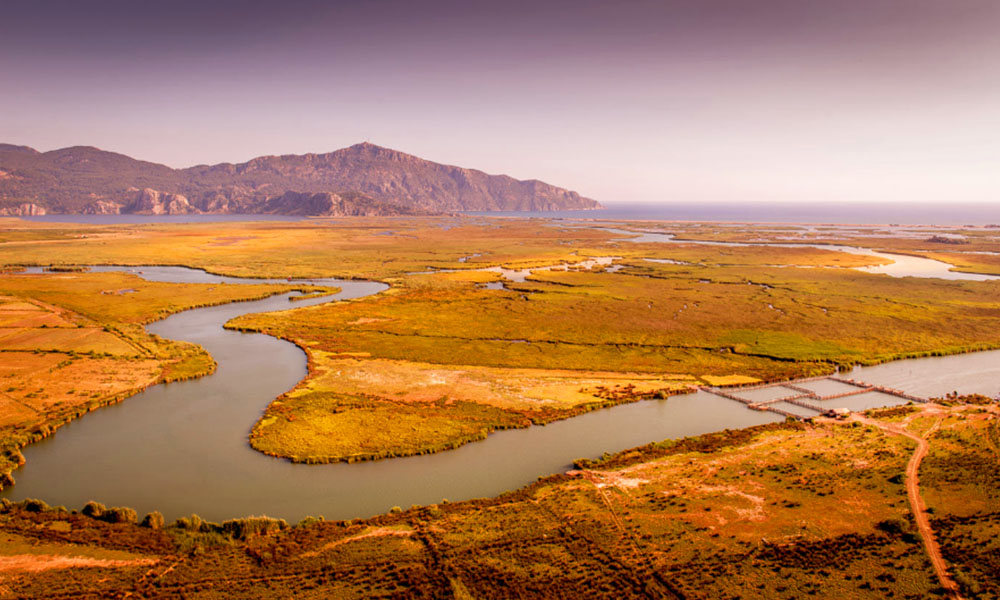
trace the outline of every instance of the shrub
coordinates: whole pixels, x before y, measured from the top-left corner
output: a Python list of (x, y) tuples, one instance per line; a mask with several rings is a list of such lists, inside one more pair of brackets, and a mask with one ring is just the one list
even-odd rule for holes
[(323, 522), (324, 518), (321, 516), (319, 517), (307, 516), (299, 522), (296, 526), (298, 528), (304, 528)]
[(112, 507), (114, 508), (107, 509), (100, 518), (105, 521), (111, 523), (136, 523), (137, 519), (137, 514), (135, 510), (125, 507)]
[(49, 510), (49, 507), (46, 502), (36, 499), (26, 499), (21, 504), (23, 509), (28, 512), (40, 513)]
[(284, 529), (288, 527), (287, 522), (281, 519), (275, 519), (267, 517), (246, 517), (248, 518), (233, 519), (222, 523), (222, 528), (223, 532), (236, 539), (244, 540), (251, 536), (258, 535), (264, 535), (276, 532)]
[(193, 514), (189, 517), (183, 517), (176, 520), (174, 526), (179, 529), (190, 531), (201, 531), (205, 523), (198, 515)]
[(152, 529), (161, 529), (165, 523), (163, 515), (157, 511), (153, 511), (153, 512), (146, 514), (141, 523), (141, 527), (146, 527)]
[(902, 519), (894, 518), (881, 521), (875, 525), (877, 529), (891, 535), (900, 535), (906, 533), (910, 530), (910, 526), (908, 522)]
[(82, 514), (91, 518), (100, 519), (107, 508), (101, 503), (90, 501), (82, 509)]

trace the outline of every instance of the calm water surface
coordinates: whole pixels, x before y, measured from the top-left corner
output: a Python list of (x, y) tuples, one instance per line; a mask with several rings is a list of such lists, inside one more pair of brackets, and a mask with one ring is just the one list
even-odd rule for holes
[[(656, 243), (687, 244), (734, 247), (749, 246), (762, 246), (792, 248), (807, 247), (853, 254), (879, 257), (891, 261), (887, 264), (867, 267), (855, 267), (856, 270), (877, 274), (884, 274), (894, 277), (913, 277), (976, 281), (999, 280), (1000, 276), (953, 271), (950, 264), (928, 258), (883, 252), (848, 245), (797, 243), (748, 243), (677, 239), (673, 234), (667, 234), (651, 232), (638, 232), (613, 228), (601, 228), (612, 233), (631, 236), (623, 241), (638, 243)], [(667, 259), (648, 259), (652, 262), (661, 262), (676, 263)]]
[[(748, 410), (737, 403), (702, 393), (605, 409), (546, 426), (496, 433), (484, 441), (439, 454), (355, 464), (300, 465), (259, 454), (247, 445), (247, 434), (269, 402), (306, 376), (306, 357), (296, 346), (272, 337), (224, 330), (221, 324), (241, 314), (277, 310), (320, 303), (329, 299), (306, 300), (290, 305), (287, 294), (268, 299), (185, 311), (148, 326), (149, 331), (169, 338), (190, 341), (204, 346), (218, 362), (217, 373), (197, 380), (160, 385), (66, 425), (56, 435), (24, 449), (27, 465), (15, 472), (16, 485), (1, 493), (13, 499), (36, 497), (77, 509), (89, 500), (132, 507), (141, 512), (160, 510), (170, 519), (193, 513), (215, 520), (262, 513), (295, 521), (307, 515), (350, 518), (382, 513), (395, 506), (492, 496), (523, 486), (537, 477), (569, 469), (575, 458), (597, 456), (657, 440), (776, 421), (779, 416)], [(177, 267), (133, 268), (105, 267), (94, 270), (142, 271), (143, 278), (191, 282), (245, 281)], [(316, 280), (344, 288), (338, 298), (360, 297), (386, 289), (382, 283)]]
[(264, 221), (284, 221), (291, 222), (303, 220), (307, 217), (279, 215), (234, 214), (220, 215), (148, 215), (132, 214), (110, 215), (60, 214), (37, 216), (25, 216), (20, 218), (25, 220), (39, 222), (88, 224), (93, 225), (160, 224), (195, 223)]
[(745, 223), (755, 222), (837, 224), (931, 224), (945, 226), (1000, 224), (1000, 205), (989, 203), (877, 204), (852, 202), (754, 202), (730, 203), (701, 202), (697, 203), (671, 202), (641, 204), (608, 202), (603, 210), (466, 212), (466, 214), (481, 216), (501, 216), (568, 219), (682, 221), (713, 222), (725, 221)]
[[(141, 513), (159, 509), (169, 519), (195, 513), (214, 521), (260, 513), (295, 521), (309, 514), (341, 519), (369, 516), (399, 506), (491, 496), (523, 486), (541, 476), (569, 469), (574, 458), (599, 456), (653, 441), (777, 421), (778, 415), (750, 410), (736, 402), (703, 393), (617, 406), (544, 426), (496, 433), (484, 441), (439, 454), (356, 464), (298, 465), (257, 453), (247, 445), (247, 433), (273, 398), (290, 389), (307, 373), (305, 356), (295, 345), (264, 335), (222, 330), (223, 323), (242, 314), (286, 309), (330, 301), (329, 297), (290, 303), (287, 294), (263, 300), (185, 311), (148, 326), (149, 331), (168, 338), (190, 341), (204, 346), (218, 361), (217, 373), (197, 380), (156, 386), (120, 404), (101, 409), (63, 427), (57, 435), (23, 449), (28, 464), (14, 473), (18, 484), (0, 493), (12, 499), (41, 498), (52, 504), (78, 508), (90, 500), (134, 508)], [(1000, 351), (897, 362), (854, 370), (853, 377), (906, 390), (917, 395), (940, 395), (953, 390), (1000, 393)], [(208, 283), (260, 281), (223, 277), (177, 267), (100, 267), (93, 270), (141, 271), (141, 277), (158, 280)], [(314, 281), (343, 288), (335, 300), (365, 296), (387, 289), (382, 283), (329, 280)], [(878, 397), (860, 399), (866, 404), (879, 404)]]

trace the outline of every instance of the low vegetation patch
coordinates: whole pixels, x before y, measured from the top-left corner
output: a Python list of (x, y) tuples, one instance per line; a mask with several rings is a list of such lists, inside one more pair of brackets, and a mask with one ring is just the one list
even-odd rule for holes
[(921, 467), (921, 486), (938, 542), (955, 580), (965, 597), (986, 598), (1000, 597), (1000, 582), (996, 577), (1000, 564), (1000, 493), (1000, 469), (996, 468), (1000, 460), (1000, 420), (994, 404), (985, 410), (981, 398), (972, 398), (976, 402), (968, 408), (959, 408), (943, 421), (931, 438), (931, 448)]
[[(148, 335), (142, 325), (177, 311), (195, 307), (261, 297), (284, 291), (289, 287), (272, 285), (222, 286), (149, 282), (126, 273), (86, 273), (73, 270), (69, 272), (36, 275), (12, 274), (0, 276), (0, 487), (13, 483), (11, 472), (24, 462), (19, 448), (51, 435), (58, 427), (95, 409), (119, 401), (157, 382), (194, 378), (213, 371), (215, 361), (198, 346)], [(102, 292), (125, 288), (135, 291), (125, 296)]]
[[(257, 598), (291, 595), (308, 598), (452, 597), (458, 588), (470, 597), (719, 598), (926, 598), (940, 595), (933, 572), (913, 531), (905, 489), (896, 477), (904, 471), (914, 445), (904, 437), (886, 435), (874, 428), (832, 423), (784, 423), (660, 443), (629, 450), (495, 498), (400, 509), (375, 518), (343, 522), (309, 519), (293, 528), (278, 520), (254, 517), (215, 524), (191, 515), (163, 529), (97, 519), (68, 511), (6, 502), (0, 507), (0, 536), (21, 536), (49, 552), (125, 553), (155, 561), (140, 569), (124, 564), (73, 571), (6, 571), (4, 584), (19, 597), (52, 594), (101, 595), (124, 589), (154, 597), (234, 595)], [(961, 573), (967, 587), (988, 596), (992, 586), (988, 540), (979, 549), (966, 551)], [(970, 529), (982, 528), (982, 541), (992, 528), (979, 513), (938, 523), (947, 539), (968, 537)], [(976, 427), (966, 433), (958, 414), (948, 426), (961, 436), (976, 437)], [(983, 486), (980, 491), (996, 502), (998, 488)], [(935, 482), (944, 492), (951, 483)]]
[[(336, 303), (303, 310), (244, 316), (228, 324), (237, 329), (262, 332), (291, 340), (310, 352), (313, 376), (267, 412), (250, 439), (256, 449), (295, 460), (351, 460), (440, 450), (483, 437), (488, 431), (563, 417), (609, 403), (669, 395), (698, 384), (725, 386), (824, 375), (858, 364), (873, 364), (894, 359), (995, 347), (1000, 343), (994, 320), (1000, 315), (998, 284), (877, 276), (839, 268), (736, 267), (707, 259), (723, 250), (700, 246), (701, 262), (681, 265), (627, 259), (625, 269), (614, 273), (567, 270), (538, 271), (524, 282), (506, 282), (504, 289), (482, 289), (479, 279), (461, 273), (421, 274), (398, 280), (392, 292), (353, 302)], [(567, 389), (554, 382), (556, 373), (576, 372), (589, 383)], [(747, 250), (752, 264), (758, 249), (723, 248), (731, 263)], [(769, 248), (771, 261), (783, 261), (784, 249)], [(664, 381), (659, 390), (644, 386), (643, 378)], [(549, 381), (534, 386), (528, 369)], [(365, 435), (358, 426), (393, 435)], [(389, 422), (394, 414), (404, 415), (398, 423)]]

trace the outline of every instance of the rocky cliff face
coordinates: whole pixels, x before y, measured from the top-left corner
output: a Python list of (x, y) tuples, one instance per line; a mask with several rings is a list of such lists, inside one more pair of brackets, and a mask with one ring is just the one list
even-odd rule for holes
[(26, 147), (0, 144), (0, 210), (14, 211), (28, 203), (48, 212), (105, 214), (126, 213), (164, 214), (233, 213), (325, 214), (341, 216), (356, 214), (421, 214), (473, 210), (552, 210), (598, 208), (599, 204), (574, 192), (534, 180), (521, 181), (505, 176), (431, 162), (402, 152), (364, 143), (330, 153), (260, 157), (241, 164), (223, 164), (178, 170), (85, 146), (41, 153)]
[(435, 211), (490, 210), (551, 210), (597, 208), (599, 204), (576, 193), (535, 180), (520, 181), (504, 175), (489, 175), (480, 171), (436, 163), (394, 150), (364, 143), (330, 153), (261, 157), (236, 165), (226, 164), (188, 169), (189, 173), (197, 180), (235, 180), (250, 188), (266, 185), (303, 191), (322, 191), (332, 189), (358, 191), (379, 200)]
[(39, 216), (46, 215), (47, 213), (46, 209), (34, 203), (22, 203), (17, 205), (7, 206), (0, 208), (0, 216)]
[[(134, 190), (126, 195), (125, 204), (99, 200), (86, 205), (83, 209), (84, 214), (104, 215), (117, 214), (175, 215), (196, 214), (273, 214), (311, 216), (393, 216), (438, 214), (379, 201), (363, 194), (352, 192), (337, 194), (326, 192), (313, 193), (287, 192), (278, 196), (262, 197), (252, 202), (236, 201), (223, 195), (217, 195), (206, 199), (202, 208), (194, 206), (183, 195), (163, 193), (148, 188), (141, 190)], [(18, 215), (33, 214), (25, 212)]]
[(190, 204), (187, 198), (180, 194), (163, 193), (149, 188), (141, 190), (132, 188), (126, 192), (126, 203), (123, 212), (138, 214), (163, 215), (180, 215), (200, 212)]
[(434, 214), (426, 211), (379, 201), (366, 195), (354, 192), (335, 194), (328, 192), (313, 193), (287, 192), (280, 196), (269, 198), (263, 205), (264, 214), (273, 214), (344, 217), (349, 216), (389, 216)]
[(81, 212), (84, 214), (99, 215), (109, 215), (120, 214), (122, 206), (119, 204), (113, 202), (98, 200), (84, 206)]

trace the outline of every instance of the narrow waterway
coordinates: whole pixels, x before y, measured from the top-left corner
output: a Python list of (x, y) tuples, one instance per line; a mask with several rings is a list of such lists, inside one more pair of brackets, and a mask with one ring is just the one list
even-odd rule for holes
[[(614, 228), (602, 228), (608, 232), (630, 236), (622, 241), (637, 243), (655, 243), (688, 244), (735, 247), (760, 246), (791, 248), (799, 248), (806, 247), (881, 258), (891, 262), (882, 265), (854, 268), (860, 271), (876, 274), (883, 274), (895, 277), (914, 277), (977, 281), (998, 280), (1000, 276), (952, 271), (952, 265), (944, 262), (922, 257), (875, 251), (867, 248), (845, 245), (808, 243), (775, 243), (769, 242), (751, 243), (677, 239), (674, 234), (632, 231)], [(668, 259), (648, 259), (654, 262), (661, 262)]]
[[(131, 507), (141, 512), (160, 510), (170, 519), (194, 513), (213, 521), (259, 513), (294, 520), (311, 514), (340, 519), (368, 516), (399, 506), (492, 496), (526, 485), (540, 476), (567, 470), (576, 458), (597, 456), (657, 440), (775, 421), (778, 415), (750, 411), (737, 403), (702, 394), (614, 407), (545, 426), (495, 433), (486, 440), (443, 453), (356, 464), (302, 465), (262, 455), (249, 447), (246, 435), (271, 400), (293, 387), (306, 373), (306, 355), (293, 344), (264, 335), (223, 330), (223, 323), (242, 314), (272, 311), (370, 295), (386, 289), (384, 284), (326, 279), (312, 282), (343, 288), (335, 297), (289, 302), (287, 294), (263, 300), (183, 311), (147, 327), (151, 333), (201, 344), (219, 362), (217, 372), (204, 378), (153, 387), (119, 404), (103, 408), (61, 428), (54, 436), (23, 449), (27, 464), (14, 473), (17, 483), (1, 493), (13, 499), (41, 498), (52, 504), (78, 508), (90, 500)], [(157, 281), (234, 283), (262, 281), (223, 277), (177, 267), (93, 267), (94, 271), (123, 270)]]
[[(156, 386), (117, 405), (101, 409), (63, 427), (54, 436), (23, 449), (28, 464), (14, 473), (18, 483), (0, 494), (11, 499), (38, 498), (77, 509), (89, 500), (134, 508), (141, 513), (159, 509), (168, 519), (195, 513), (214, 521), (260, 513), (294, 521), (311, 514), (334, 518), (357, 518), (385, 512), (392, 507), (492, 496), (526, 485), (540, 476), (567, 470), (575, 458), (596, 456), (660, 440), (781, 420), (777, 414), (749, 410), (739, 403), (703, 392), (600, 410), (545, 426), (495, 433), (486, 440), (443, 453), (356, 464), (300, 465), (256, 453), (247, 443), (247, 433), (272, 399), (294, 386), (306, 373), (306, 356), (293, 344), (264, 335), (223, 330), (223, 324), (238, 315), (278, 310), (376, 294), (387, 287), (379, 283), (325, 279), (313, 282), (342, 287), (337, 296), (289, 303), (288, 294), (262, 300), (185, 311), (148, 326), (150, 333), (200, 344), (214, 356), (219, 366), (215, 373), (202, 379)], [(853, 377), (897, 387), (918, 395), (940, 394), (954, 389), (996, 394), (1000, 389), (1000, 351), (894, 363), (857, 370)], [(94, 267), (98, 270), (141, 271), (140, 277), (162, 281), (240, 283), (261, 281), (222, 277), (180, 267)]]

